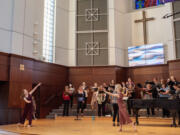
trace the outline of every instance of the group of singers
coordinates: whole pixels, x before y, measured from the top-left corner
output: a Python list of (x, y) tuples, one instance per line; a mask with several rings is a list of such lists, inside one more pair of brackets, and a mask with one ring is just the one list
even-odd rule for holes
[[(90, 97), (91, 99), (91, 105), (93, 110), (97, 108), (98, 108), (98, 116), (104, 116), (108, 114), (113, 114), (113, 126), (115, 126), (115, 120), (117, 116), (117, 123), (118, 121), (119, 123), (118, 106), (118, 101), (117, 97), (115, 97), (111, 96), (104, 92), (105, 91), (115, 94), (118, 92), (115, 89), (115, 84), (116, 84), (114, 80), (112, 80), (109, 84), (103, 83), (102, 85), (98, 85), (98, 83), (94, 83), (94, 85), (90, 87), (84, 82), (81, 84), (77, 91), (76, 92), (74, 87), (70, 83), (69, 86), (65, 86), (65, 90), (63, 94), (64, 106), (63, 116), (68, 116), (69, 112), (69, 106), (71, 103), (71, 109), (73, 105), (73, 97), (76, 97), (77, 101), (77, 114), (78, 116), (81, 111), (81, 116), (83, 116), (83, 112), (85, 108), (86, 110), (87, 101)], [(135, 99), (139, 98), (144, 99), (153, 99), (160, 98), (167, 99), (172, 98), (170, 99), (180, 98), (180, 83), (176, 80), (174, 76), (170, 76), (167, 80), (154, 78), (153, 79), (152, 81), (147, 80), (143, 85), (139, 83), (135, 85), (135, 83), (130, 79), (132, 78), (128, 78), (127, 82), (123, 82), (120, 84), (122, 88), (122, 93), (124, 94), (123, 99), (127, 101), (127, 107), (129, 115), (133, 115), (132, 110), (131, 99)], [(152, 115), (155, 115), (154, 108), (147, 108), (147, 116), (151, 115), (150, 114), (150, 109)], [(168, 110), (164, 109), (163, 110), (162, 116), (165, 117), (169, 117), (170, 114)], [(116, 124), (119, 125), (118, 123)]]

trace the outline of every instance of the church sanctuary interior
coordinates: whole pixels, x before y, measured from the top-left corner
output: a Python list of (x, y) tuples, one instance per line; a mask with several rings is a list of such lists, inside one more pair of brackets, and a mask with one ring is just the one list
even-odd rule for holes
[(0, 112), (0, 135), (111, 135), (180, 135), (180, 0), (0, 0)]

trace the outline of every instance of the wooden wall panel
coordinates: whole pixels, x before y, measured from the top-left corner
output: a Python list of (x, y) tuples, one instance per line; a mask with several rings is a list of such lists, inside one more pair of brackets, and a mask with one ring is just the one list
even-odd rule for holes
[(147, 80), (152, 81), (153, 78), (156, 77), (159, 79), (167, 79), (169, 77), (168, 66), (169, 65), (164, 64), (166, 65), (147, 66), (143, 67), (134, 67), (128, 68), (127, 74), (127, 78), (130, 77), (131, 77), (134, 82), (137, 83), (143, 83)]
[(9, 67), (4, 65), (0, 65), (0, 74), (1, 72), (0, 77), (0, 81), (8, 81), (9, 79)]
[(173, 60), (175, 61), (170, 61), (168, 62), (169, 68), (169, 75), (171, 75), (175, 76), (178, 81), (180, 81), (180, 60)]
[(120, 83), (128, 81), (127, 80), (127, 68), (121, 67), (117, 67), (115, 68), (116, 72), (116, 83)]
[(113, 66), (107, 67), (109, 66), (105, 67), (101, 66), (103, 67), (70, 67), (69, 70), (69, 81), (75, 86), (76, 90), (82, 82), (86, 82), (88, 86), (92, 86), (94, 82), (96, 82), (100, 84), (102, 84), (104, 82), (108, 84), (109, 84), (111, 80), (116, 80), (116, 74), (115, 67)]
[(8, 81), (9, 79), (9, 55), (5, 53), (0, 53), (0, 81)]

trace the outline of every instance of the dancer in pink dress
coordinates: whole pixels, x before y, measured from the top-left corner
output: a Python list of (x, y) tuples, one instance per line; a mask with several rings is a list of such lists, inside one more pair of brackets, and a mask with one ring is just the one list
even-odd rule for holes
[(120, 84), (116, 84), (118, 85), (115, 85), (116, 92), (117, 90), (119, 94), (113, 94), (104, 90), (105, 93), (111, 96), (117, 97), (118, 98), (119, 114), (119, 118), (120, 130), (118, 131), (122, 132), (122, 125), (128, 124), (132, 124), (132, 126), (136, 132), (136, 128), (134, 124), (130, 118), (127, 111), (126, 106), (126, 105), (123, 101), (123, 97), (124, 95), (122, 94), (123, 90)]

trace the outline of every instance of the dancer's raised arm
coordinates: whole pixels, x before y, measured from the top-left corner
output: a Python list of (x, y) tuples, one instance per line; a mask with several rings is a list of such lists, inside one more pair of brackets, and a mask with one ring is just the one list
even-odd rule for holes
[(32, 95), (35, 91), (42, 83), (39, 83), (28, 93)]

